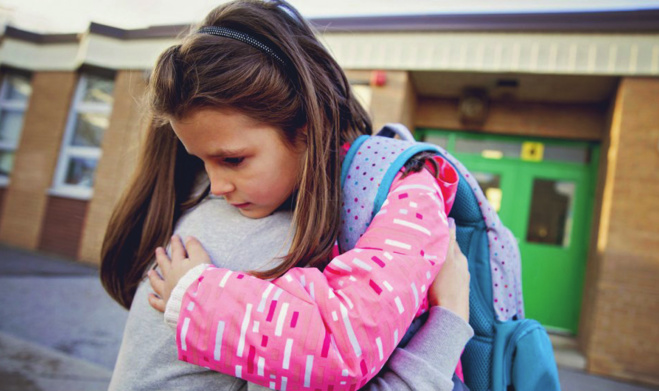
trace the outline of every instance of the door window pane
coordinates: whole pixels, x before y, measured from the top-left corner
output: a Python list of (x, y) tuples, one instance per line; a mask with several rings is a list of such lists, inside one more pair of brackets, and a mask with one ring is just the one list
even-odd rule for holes
[(75, 158), (70, 158), (65, 181), (66, 184), (82, 186), (91, 188), (93, 185), (94, 175), (97, 163), (97, 160), (93, 159)]
[(520, 142), (514, 142), (490, 140), (473, 139), (465, 138), (457, 138), (455, 146), (455, 152), (458, 153), (477, 154), (487, 158), (500, 158), (504, 157), (509, 158), (520, 158), (522, 143)]
[(529, 242), (558, 245), (565, 247), (569, 247), (570, 233), (572, 224), (573, 204), (576, 188), (576, 183), (569, 181), (560, 181), (535, 178), (533, 184), (533, 188), (531, 206), (526, 240)]
[(7, 88), (6, 92), (5, 99), (9, 100), (20, 101), (27, 101), (31, 93), (31, 88), (29, 80), (27, 77), (15, 75), (11, 75), (7, 77)]
[(480, 172), (472, 172), (472, 176), (476, 179), (489, 202), (492, 207), (494, 208), (497, 213), (500, 211), (502, 196), (502, 192), (500, 183), (501, 179), (500, 175), (488, 173)]
[(16, 145), (18, 141), (21, 131), (23, 123), (23, 111), (2, 110), (0, 113), (0, 141), (7, 142)]
[(83, 99), (84, 102), (92, 102), (105, 103), (109, 105), (113, 105), (113, 93), (114, 81), (111, 79), (102, 78), (94, 76), (87, 76), (87, 83)]
[(576, 163), (589, 163), (589, 151), (587, 147), (579, 146), (579, 147), (556, 145), (548, 144), (544, 146), (544, 160), (560, 161)]
[(13, 151), (0, 151), (0, 175), (9, 176), (12, 170), (14, 162), (14, 155), (15, 155)]
[(73, 139), (71, 145), (78, 146), (82, 146), (99, 147), (101, 143), (105, 129), (109, 126), (109, 121), (107, 115), (99, 114), (84, 113), (77, 116)]

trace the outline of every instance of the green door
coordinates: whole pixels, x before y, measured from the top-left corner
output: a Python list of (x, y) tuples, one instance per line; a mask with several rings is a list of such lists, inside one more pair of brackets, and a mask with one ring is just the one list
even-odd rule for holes
[(503, 223), (510, 228), (518, 241), (522, 259), (522, 278), (526, 316), (539, 320), (547, 328), (577, 333), (585, 268), (589, 239), (589, 232), (593, 199), (594, 175), (597, 159), (597, 146), (589, 144), (519, 138), (475, 135), (422, 130), (418, 133), (429, 142), (434, 142), (443, 146), (463, 163), (477, 179), (490, 202), (498, 212)]

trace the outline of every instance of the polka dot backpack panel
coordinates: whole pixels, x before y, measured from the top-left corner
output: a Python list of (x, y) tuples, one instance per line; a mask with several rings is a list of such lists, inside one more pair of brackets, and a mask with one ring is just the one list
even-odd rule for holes
[(355, 244), (366, 230), (372, 219), (379, 210), (386, 197), (395, 176), (409, 158), (418, 151), (419, 143), (380, 136), (371, 137), (364, 135), (357, 139), (350, 148), (343, 162), (341, 181), (343, 192), (341, 223), (342, 227), (339, 238), (339, 246), (342, 252), (354, 248)]
[[(511, 232), (501, 224), (498, 216), (487, 200), (475, 179), (459, 161), (439, 146), (415, 141), (408, 129), (400, 124), (388, 124), (375, 136), (362, 136), (355, 141), (348, 151), (343, 161), (341, 181), (343, 190), (342, 225), (339, 237), (339, 247), (342, 252), (353, 248), (359, 238), (365, 231), (384, 200), (395, 176), (409, 158), (422, 151), (432, 151), (443, 157), (455, 167), (460, 176), (457, 197), (450, 214), (456, 221), (458, 242), (467, 255), (466, 247), (478, 225), (478, 233), (488, 238), (482, 256), (469, 258), (472, 278), (476, 275), (476, 287), (483, 299), (489, 303), (488, 315), (493, 311), (497, 320), (502, 321), (515, 318), (523, 318), (523, 303), (521, 287), (521, 272), (519, 252), (516, 241)], [(490, 273), (481, 273), (486, 269)], [(401, 139), (394, 139), (395, 134)]]

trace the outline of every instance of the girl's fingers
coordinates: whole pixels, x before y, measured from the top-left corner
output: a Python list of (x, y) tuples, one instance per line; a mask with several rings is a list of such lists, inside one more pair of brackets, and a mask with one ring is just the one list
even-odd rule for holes
[(164, 279), (163, 281), (155, 270), (151, 270), (148, 274), (148, 277), (151, 284), (152, 288), (157, 295), (161, 297), (162, 297), (165, 290), (165, 284)]
[(190, 259), (194, 264), (211, 263), (211, 260), (208, 254), (201, 244), (196, 238), (192, 237), (186, 237), (186, 245), (188, 253)]
[(156, 262), (163, 277), (166, 278), (168, 273), (171, 266), (171, 262), (169, 258), (163, 248), (158, 247), (155, 252), (156, 258)]
[(455, 229), (450, 227), (449, 232), (449, 243), (447, 253), (449, 256), (455, 254), (456, 243), (455, 234)]
[(180, 237), (178, 235), (174, 235), (171, 239), (171, 247), (172, 261), (180, 261), (187, 258), (186, 250), (182, 242)]
[(148, 299), (149, 303), (152, 307), (160, 312), (165, 312), (165, 308), (166, 304), (164, 300), (160, 298), (153, 294), (149, 294)]

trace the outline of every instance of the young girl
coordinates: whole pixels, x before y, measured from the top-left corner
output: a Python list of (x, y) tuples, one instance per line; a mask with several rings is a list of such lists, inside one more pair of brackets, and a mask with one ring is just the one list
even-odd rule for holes
[[(430, 390), (447, 391), (453, 389), (452, 375), (461, 351), (471, 334), (471, 329), (466, 321), (468, 308), (468, 275), (466, 262), (456, 247), (455, 257), (451, 258), (451, 251), (429, 291), (430, 310), (428, 320), (405, 348), (397, 348), (385, 367), (364, 389), (371, 390)], [(147, 279), (139, 285), (131, 306), (109, 389), (115, 391), (178, 390), (261, 390), (260, 387), (237, 378), (179, 361), (172, 331), (163, 321), (162, 315), (151, 308), (146, 300), (151, 290)], [(238, 210), (221, 198), (206, 197), (194, 207), (185, 211), (176, 224), (174, 232), (182, 237), (194, 235), (202, 242), (217, 267), (255, 269), (287, 249), (290, 239), (287, 235), (293, 213), (281, 209), (264, 219), (251, 219), (243, 217)], [(145, 145), (164, 145), (172, 137), (160, 129), (150, 129)], [(207, 180), (201, 171), (201, 188)], [(149, 154), (142, 154), (142, 160), (149, 160)], [(166, 160), (161, 163), (166, 165), (171, 163)]]
[[(293, 207), (295, 228), (290, 250), (281, 264), (266, 272), (251, 273), (272, 282), (218, 268), (199, 267), (186, 275), (187, 283), (180, 284), (183, 307), (170, 300), (169, 306), (182, 312), (177, 338), (182, 359), (275, 388), (311, 387), (345, 389), (361, 386), (380, 369), (423, 304), (422, 295), (441, 265), (426, 260), (422, 254), (443, 258), (449, 241), (444, 214), (437, 214), (436, 201), (450, 206), (453, 183), (439, 189), (433, 176), (425, 170), (399, 177), (393, 184), (385, 213), (378, 214), (355, 250), (334, 258), (321, 273), (317, 268), (291, 268), (295, 266), (326, 266), (338, 231), (340, 147), (371, 128), (367, 117), (350, 93), (346, 78), (295, 10), (282, 3), (231, 3), (210, 14), (201, 29), (162, 55), (151, 79), (152, 102), (164, 132), (171, 125), (187, 151), (203, 160), (213, 195), (222, 196), (246, 217), (263, 218), (282, 208)], [(181, 204), (192, 184), (189, 173), (197, 162), (170, 145), (151, 145), (154, 160), (155, 179), (145, 178), (144, 187), (131, 189), (115, 215), (104, 244), (103, 278), (106, 287), (117, 300), (128, 306), (149, 259), (147, 249), (167, 241), (158, 224), (169, 227), (190, 204)], [(414, 207), (418, 224), (437, 233), (429, 237), (392, 225), (391, 217), (403, 209)], [(189, 267), (179, 261), (187, 255), (175, 238), (172, 243), (172, 255), (183, 276)], [(172, 151), (177, 151), (175, 173), (156, 166)], [(178, 277), (169, 271), (162, 248), (156, 254), (172, 288)], [(193, 240), (189, 254), (194, 264), (204, 257)], [(142, 260), (139, 265), (130, 265), (130, 259)], [(223, 301), (227, 308), (216, 308)]]

